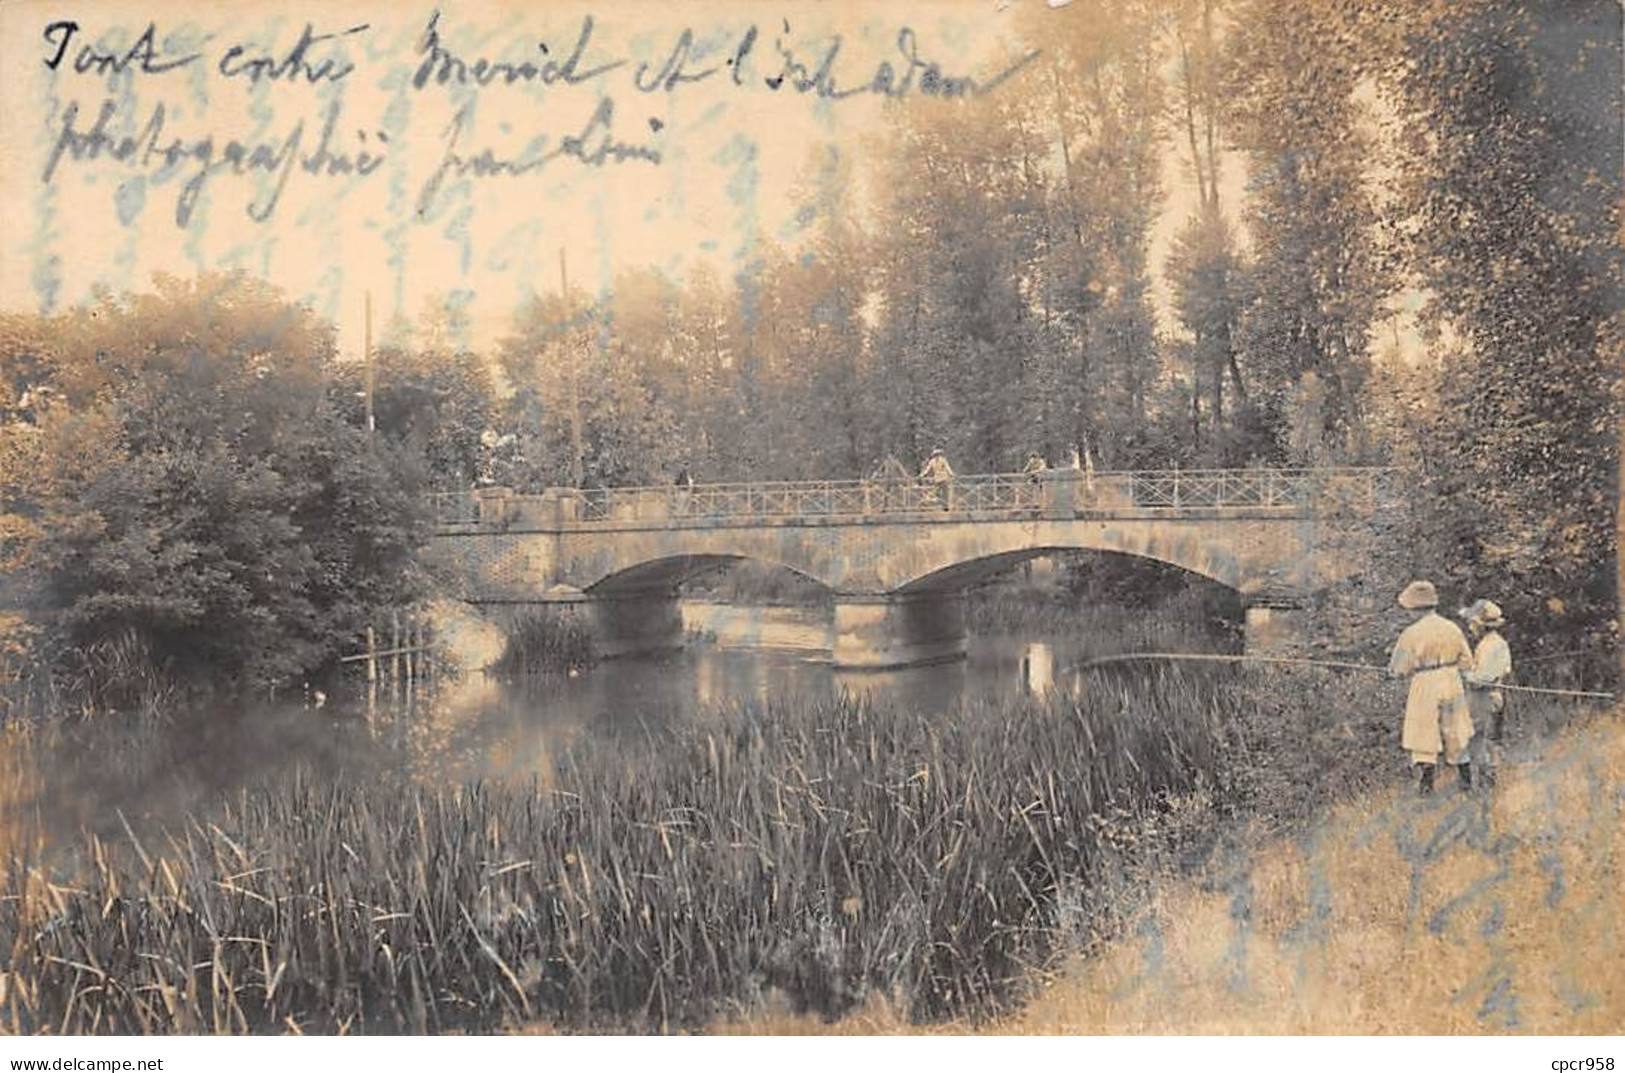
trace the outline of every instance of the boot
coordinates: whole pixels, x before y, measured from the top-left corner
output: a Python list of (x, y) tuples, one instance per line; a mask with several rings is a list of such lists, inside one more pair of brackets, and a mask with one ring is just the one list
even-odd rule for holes
[(1463, 762), (1458, 767), (1461, 792), (1471, 792), (1473, 784), (1471, 765), (1470, 762)]
[(1423, 764), (1421, 772), (1419, 786), (1419, 795), (1426, 796), (1432, 794), (1434, 788), (1435, 764)]

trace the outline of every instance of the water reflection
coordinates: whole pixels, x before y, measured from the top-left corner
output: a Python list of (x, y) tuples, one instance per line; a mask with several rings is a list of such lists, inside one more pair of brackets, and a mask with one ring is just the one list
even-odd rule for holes
[(1026, 645), (1021, 660), (1021, 682), (1027, 692), (1040, 696), (1053, 688), (1054, 657), (1052, 649), (1049, 644), (1042, 642), (1034, 642)]

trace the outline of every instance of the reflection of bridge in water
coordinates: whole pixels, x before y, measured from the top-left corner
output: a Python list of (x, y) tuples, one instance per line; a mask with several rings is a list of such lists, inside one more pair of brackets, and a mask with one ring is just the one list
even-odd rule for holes
[(751, 559), (789, 569), (829, 588), (835, 607), (835, 661), (842, 666), (894, 666), (957, 657), (964, 649), (963, 590), (993, 573), (1037, 556), (1077, 549), (1126, 554), (1170, 563), (1230, 587), (1244, 598), (1249, 648), (1271, 648), (1285, 636), (1314, 590), (1354, 568), (1333, 555), (1328, 535), (1384, 501), (1386, 470), (1342, 468), (1100, 472), (1061, 471), (963, 476), (941, 484), (903, 480), (798, 481), (550, 491), (526, 496), (501, 487), (435, 496), (435, 551), (458, 567), (466, 600), (504, 613), (535, 604), (579, 605), (590, 618), (604, 652), (614, 654), (661, 648), (681, 641), (676, 589), (688, 577), (731, 560)]

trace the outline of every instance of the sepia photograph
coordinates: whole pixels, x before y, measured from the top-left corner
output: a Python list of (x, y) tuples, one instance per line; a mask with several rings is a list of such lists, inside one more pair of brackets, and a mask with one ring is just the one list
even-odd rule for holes
[(1383, 1063), (1607, 1073), (1625, 1060), (1625, 725), (1621, 721), (1621, 375), (1625, 354), (1625, 9), (1618, 0), (473, 0), (466, 2), (3, 0), (0, 21), (0, 1046), (11, 1070), (279, 1069), (674, 1060), (672, 1036), (707, 1037), (687, 1063), (908, 1062), (1363, 1068)]

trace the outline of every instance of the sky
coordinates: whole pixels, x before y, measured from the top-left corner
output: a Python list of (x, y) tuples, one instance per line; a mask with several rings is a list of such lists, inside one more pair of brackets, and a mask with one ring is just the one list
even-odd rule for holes
[[(89, 300), (97, 287), (144, 290), (154, 274), (241, 268), (267, 279), (339, 325), (341, 350), (360, 352), (365, 297), (371, 295), (377, 334), (397, 315), (416, 320), (432, 302), (448, 301), (465, 314), (471, 345), (490, 346), (529, 296), (558, 290), (562, 249), (572, 285), (603, 294), (621, 269), (650, 266), (676, 277), (707, 260), (727, 279), (752, 263), (767, 242), (793, 244), (817, 219), (798, 180), (816, 155), (836, 151), (873, 173), (875, 140), (895, 103), (874, 92), (833, 100), (766, 83), (793, 58), (814, 75), (837, 33), (842, 43), (830, 70), (840, 91), (870, 85), (885, 64), (896, 86), (912, 65), (917, 96), (930, 63), (945, 77), (990, 81), (1018, 61), (1014, 18), (1044, 0), (943, 0), (861, 4), (653, 2), (446, 5), (235, 2), (230, 5), (97, 3), (65, 25), (62, 7), (26, 0), (0, 6), (0, 36), (12, 61), (0, 68), (0, 206), (8, 225), (0, 271), (0, 307), (25, 310), (59, 309)], [(1167, 197), (1154, 231), (1153, 271), (1195, 200), (1174, 142), (1164, 165)], [(1226, 184), (1239, 200), (1241, 169), (1232, 160)], [(1043, 17), (1089, 18), (1082, 4)], [(1169, 329), (1166, 291), (1159, 283), (1159, 313)]]

